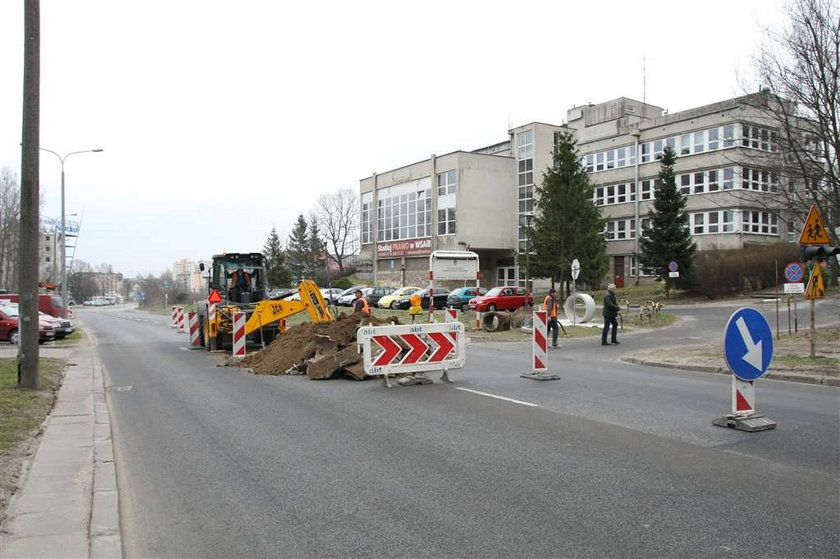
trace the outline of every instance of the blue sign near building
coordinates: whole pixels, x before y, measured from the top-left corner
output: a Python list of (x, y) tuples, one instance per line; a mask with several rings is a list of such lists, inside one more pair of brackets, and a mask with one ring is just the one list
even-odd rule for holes
[(752, 381), (764, 375), (769, 367), (773, 352), (773, 337), (770, 325), (762, 313), (752, 308), (741, 308), (734, 312), (730, 317), (725, 329), (724, 338), (724, 355), (728, 368), (738, 378), (745, 381)]

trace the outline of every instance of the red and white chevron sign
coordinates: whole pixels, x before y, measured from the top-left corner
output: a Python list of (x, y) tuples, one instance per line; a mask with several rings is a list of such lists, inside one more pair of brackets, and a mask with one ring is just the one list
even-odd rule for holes
[(386, 326), (370, 326), (360, 328), (357, 333), (357, 343), (361, 346), (365, 370), (370, 375), (392, 375), (402, 373), (444, 370), (463, 367), (465, 359), (464, 326), (459, 322)]

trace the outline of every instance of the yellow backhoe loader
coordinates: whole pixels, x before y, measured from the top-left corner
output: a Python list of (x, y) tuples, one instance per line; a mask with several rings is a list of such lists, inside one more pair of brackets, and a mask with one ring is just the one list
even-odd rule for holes
[[(226, 349), (232, 347), (233, 321), (233, 312), (246, 312), (245, 334), (248, 341), (265, 347), (279, 334), (285, 331), (287, 318), (302, 312), (308, 312), (313, 322), (331, 322), (333, 317), (317, 285), (311, 280), (303, 280), (295, 290), (283, 291), (269, 297), (266, 291), (264, 258), (261, 253), (226, 253), (214, 256), (208, 282), (208, 299), (196, 302), (199, 321), (201, 345), (209, 350)], [(208, 302), (215, 302), (215, 318), (211, 320)], [(297, 292), (300, 300), (292, 300)], [(202, 262), (199, 270), (205, 270)]]

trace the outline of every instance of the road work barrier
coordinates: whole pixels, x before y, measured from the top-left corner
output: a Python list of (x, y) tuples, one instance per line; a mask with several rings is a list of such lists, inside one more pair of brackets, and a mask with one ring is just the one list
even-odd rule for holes
[(407, 325), (367, 326), (360, 327), (357, 332), (357, 342), (362, 354), (365, 373), (371, 376), (383, 376), (383, 383), (390, 388), (389, 377), (399, 375), (429, 372), (439, 370), (443, 371), (441, 380), (451, 382), (448, 376), (448, 370), (464, 367), (465, 361), (465, 346), (464, 325), (460, 322), (435, 323)]
[(171, 320), (170, 327), (173, 328), (177, 328), (178, 326), (177, 318), (178, 318), (177, 306), (173, 305), (172, 307), (171, 305)]
[(533, 310), (532, 360), (532, 371), (519, 376), (529, 379), (545, 381), (548, 380), (559, 380), (560, 376), (549, 373), (548, 368), (547, 341), (548, 327), (547, 329), (548, 317), (548, 313), (544, 310)]
[(190, 338), (190, 348), (197, 348), (201, 347), (199, 332), (198, 314), (196, 311), (187, 313)]
[(184, 308), (180, 306), (176, 307), (177, 314), (176, 321), (177, 323), (176, 328), (179, 333), (186, 333), (185, 326), (185, 317)]
[(245, 333), (246, 317), (246, 313), (242, 312), (232, 312), (233, 330), (232, 336), (233, 340), (232, 353), (234, 357), (243, 358), (246, 354), (246, 338)]

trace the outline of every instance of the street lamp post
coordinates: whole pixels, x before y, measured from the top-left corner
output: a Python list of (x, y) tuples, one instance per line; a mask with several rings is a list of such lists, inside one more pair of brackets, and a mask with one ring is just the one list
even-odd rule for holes
[(62, 302), (63, 307), (62, 314), (66, 318), (67, 302), (66, 275), (66, 237), (65, 222), (66, 218), (65, 211), (65, 178), (64, 161), (72, 155), (87, 153), (98, 153), (105, 150), (99, 148), (70, 152), (62, 156), (54, 151), (41, 147), (40, 150), (50, 153), (59, 158), (61, 166), (61, 259), (60, 282)]

